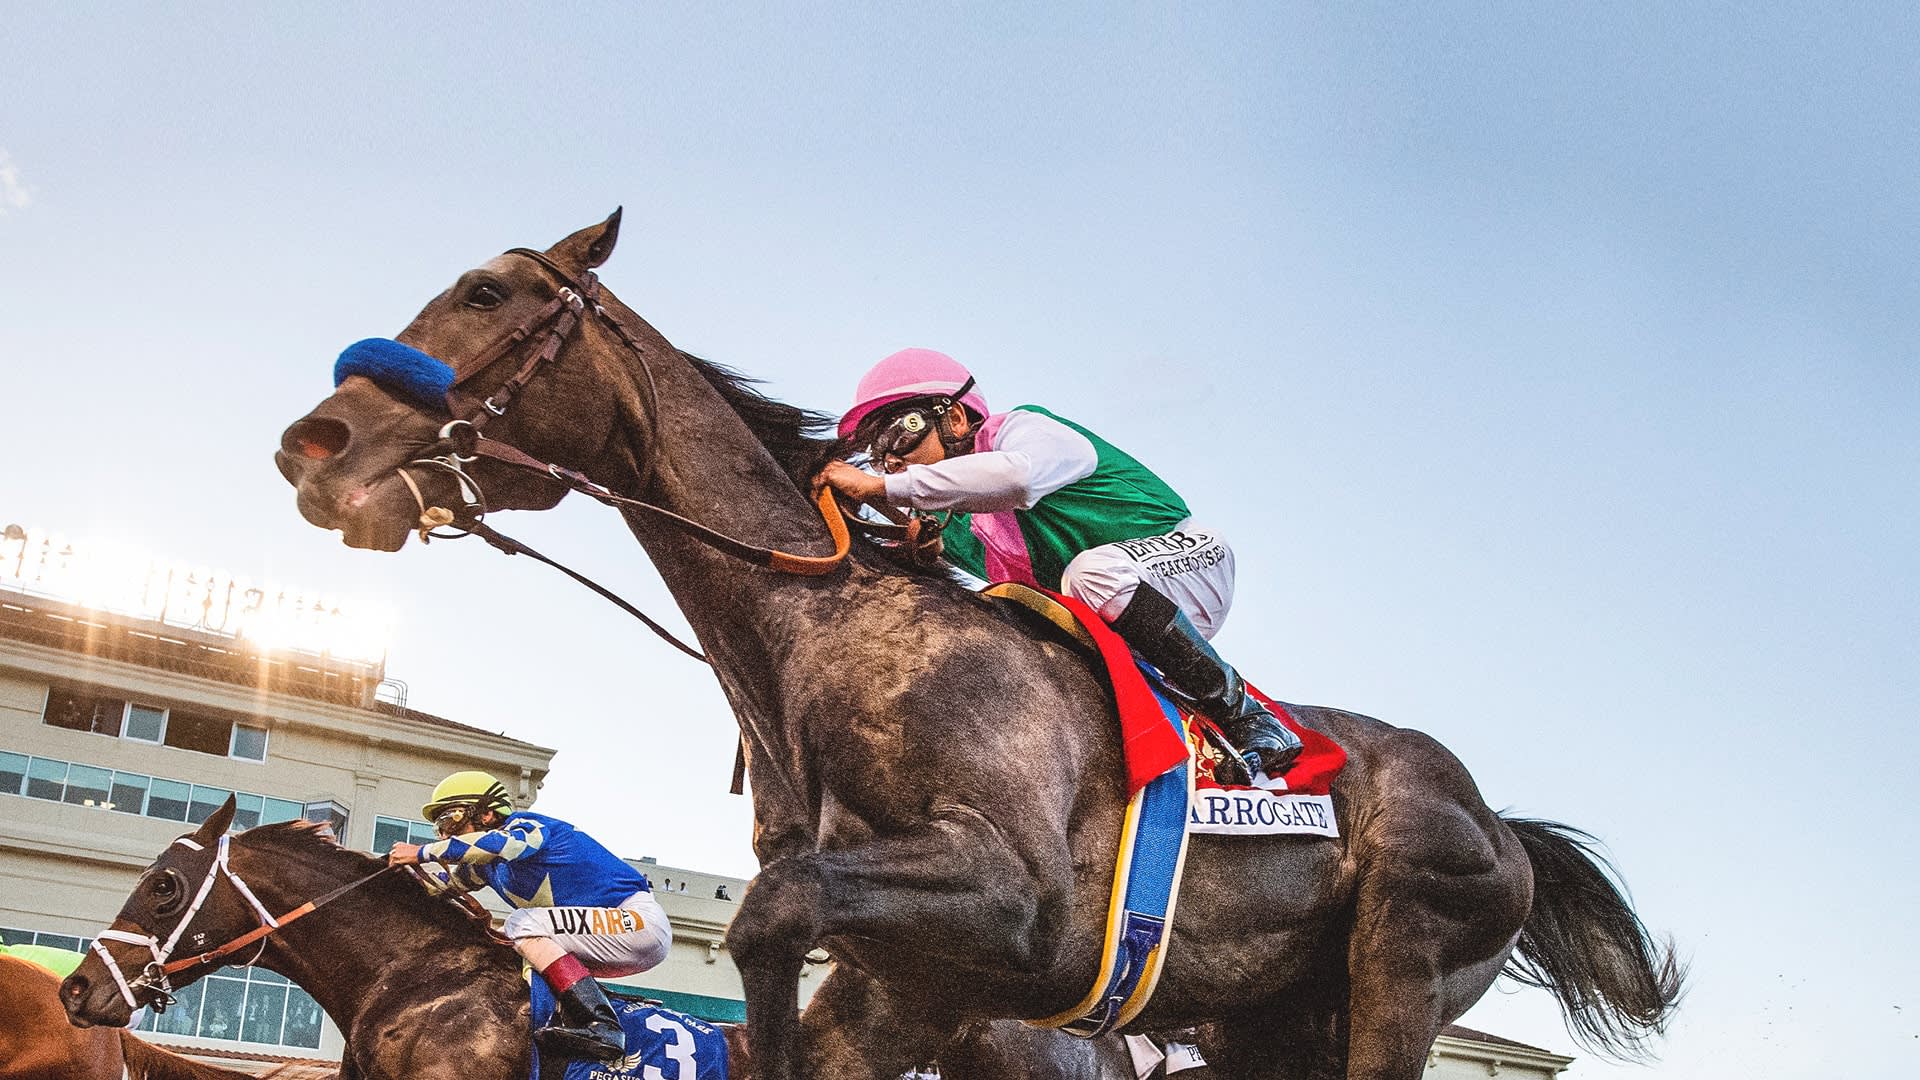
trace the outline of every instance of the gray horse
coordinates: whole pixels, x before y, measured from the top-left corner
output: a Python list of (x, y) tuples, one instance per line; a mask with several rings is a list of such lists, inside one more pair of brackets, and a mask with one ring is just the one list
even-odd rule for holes
[[(743, 976), (758, 1076), (891, 1079), (976, 1019), (1050, 1017), (1080, 1000), (1097, 971), (1124, 797), (1115, 706), (1100, 676), (1076, 653), (938, 574), (905, 569), (863, 542), (832, 572), (800, 575), (746, 562), (654, 511), (626, 504), (623, 513), (692, 625), (739, 720), (753, 780), (759, 871), (727, 936)], [(1194, 838), (1159, 991), (1129, 1031), (1208, 1025), (1208, 1057), (1223, 1076), (1417, 1080), (1439, 1029), (1474, 1003), (1504, 969), (1555, 992), (1574, 1027), (1602, 1048), (1630, 1053), (1665, 1023), (1682, 983), (1671, 949), (1655, 944), (1575, 830), (1495, 815), (1455, 756), (1424, 734), (1330, 708), (1294, 707), (1295, 716), (1344, 747), (1350, 761), (1333, 789), (1341, 838)], [(285, 433), (276, 460), (307, 520), (362, 548), (397, 551), (429, 512), (551, 508), (567, 493), (562, 471), (514, 467), (508, 446), (757, 547), (820, 554), (828, 543), (808, 482), (831, 451), (824, 418), (764, 398), (743, 378), (676, 349), (593, 278), (616, 244), (619, 213), (542, 251), (515, 249), (467, 272), (425, 307), (397, 340), (452, 365), (456, 377), (442, 401), (404, 382), (354, 375)], [(804, 955), (822, 945), (841, 961), (801, 1019), (795, 989)]]

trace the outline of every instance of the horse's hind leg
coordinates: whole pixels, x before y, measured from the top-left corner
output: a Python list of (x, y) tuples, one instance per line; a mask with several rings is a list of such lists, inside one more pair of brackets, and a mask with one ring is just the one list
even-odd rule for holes
[(1348, 1080), (1420, 1080), (1430, 1048), (1444, 1025), (1471, 1005), (1498, 975), (1525, 915), (1531, 891), (1530, 871), (1512, 860), (1516, 845), (1483, 831), (1479, 823), (1458, 809), (1430, 807), (1404, 828), (1380, 831), (1391, 838), (1375, 849), (1373, 865), (1361, 879), (1349, 949)]

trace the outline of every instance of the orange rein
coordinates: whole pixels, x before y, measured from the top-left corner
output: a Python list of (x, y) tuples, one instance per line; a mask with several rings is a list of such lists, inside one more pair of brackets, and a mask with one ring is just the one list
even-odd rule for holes
[(800, 556), (774, 550), (769, 551), (768, 567), (784, 573), (805, 576), (816, 576), (830, 572), (846, 559), (850, 551), (850, 534), (845, 517), (832, 489), (823, 486), (816, 497), (818, 507), (835, 545), (834, 553), (829, 556)]

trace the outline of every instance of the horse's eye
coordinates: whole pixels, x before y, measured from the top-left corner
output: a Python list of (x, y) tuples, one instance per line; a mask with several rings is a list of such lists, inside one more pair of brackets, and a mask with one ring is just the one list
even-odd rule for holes
[(475, 286), (469, 293), (464, 302), (469, 307), (485, 310), (495, 308), (505, 301), (506, 297), (504, 290), (492, 283), (482, 283)]
[(185, 884), (178, 871), (169, 869), (154, 878), (150, 888), (154, 903), (154, 911), (157, 915), (164, 916), (172, 915), (185, 906), (186, 898)]

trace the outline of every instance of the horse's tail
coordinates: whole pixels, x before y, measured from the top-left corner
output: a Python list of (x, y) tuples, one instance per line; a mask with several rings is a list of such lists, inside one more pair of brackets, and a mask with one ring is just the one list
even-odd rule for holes
[(1534, 903), (1521, 929), (1516, 950), (1504, 973), (1519, 983), (1547, 989), (1555, 995), (1576, 1038), (1618, 1059), (1647, 1057), (1647, 1039), (1662, 1032), (1683, 991), (1684, 966), (1676, 959), (1671, 941), (1656, 942), (1630, 906), (1610, 864), (1595, 849), (1596, 839), (1583, 831), (1549, 821), (1502, 818), (1527, 853), (1534, 871)]

